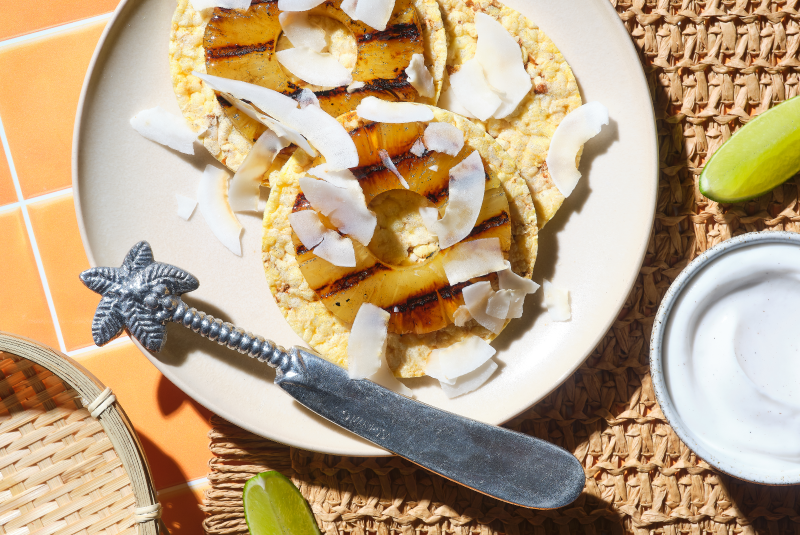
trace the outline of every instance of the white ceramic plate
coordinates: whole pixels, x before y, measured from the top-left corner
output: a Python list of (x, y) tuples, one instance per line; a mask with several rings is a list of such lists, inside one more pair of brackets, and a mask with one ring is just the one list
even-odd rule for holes
[[(508, 0), (508, 4), (530, 17), (552, 38), (573, 68), (585, 101), (599, 101), (608, 106), (612, 124), (586, 146), (581, 166), (585, 178), (554, 219), (540, 234), (540, 254), (533, 279), (546, 278), (571, 291), (573, 320), (554, 324), (541, 308), (541, 292), (527, 300), (525, 317), (515, 321), (495, 342), (500, 369), (490, 382), (474, 393), (448, 401), (432, 379), (407, 380), (418, 400), (495, 425), (507, 421), (550, 393), (580, 365), (610, 327), (638, 274), (651, 228), (657, 189), (657, 142), (650, 98), (639, 60), (628, 35), (608, 0), (557, 2), (550, 0)], [(260, 263), (260, 219), (244, 216), (243, 259), (233, 256), (214, 238), (199, 212), (187, 223), (177, 217), (175, 193), (194, 197), (199, 177), (206, 163), (217, 163), (197, 144), (197, 157), (186, 157), (142, 138), (129, 125), (129, 118), (141, 110), (157, 106), (180, 114), (171, 86), (168, 59), (169, 36), (174, 2), (167, 0), (123, 0), (101, 39), (85, 83), (76, 121), (73, 170), (76, 206), (86, 251), (92, 265), (118, 266), (131, 246), (143, 239), (151, 243), (157, 260), (178, 265), (197, 276), (202, 286), (185, 300), (202, 310), (289, 347), (303, 343), (283, 319), (267, 287)], [(273, 370), (238, 354), (225, 350), (176, 325), (170, 325), (168, 347), (160, 354), (146, 356), (175, 384), (206, 407), (230, 421), (259, 435), (301, 448), (345, 455), (386, 455), (384, 451), (336, 427), (304, 409), (272, 384)]]

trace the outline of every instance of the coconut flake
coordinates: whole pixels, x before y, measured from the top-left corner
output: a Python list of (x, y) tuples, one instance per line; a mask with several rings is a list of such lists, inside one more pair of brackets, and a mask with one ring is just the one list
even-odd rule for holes
[(530, 75), (526, 72), (519, 44), (503, 26), (503, 25), (490, 15), (478, 12), (475, 16), (475, 26), (478, 36), (475, 57), (482, 67), (488, 83), (495, 91), (503, 102), (493, 114), (493, 118), (504, 118), (513, 112), (526, 95), (530, 92), (532, 85)]
[[(413, 146), (411, 147), (410, 152), (418, 158), (423, 156), (426, 151), (426, 147), (421, 138), (417, 139)], [(437, 124), (439, 123), (434, 123)]]
[(322, 242), (326, 234), (330, 230), (323, 225), (318, 213), (313, 210), (303, 210), (289, 214), (288, 219), (293, 230), (305, 248), (311, 250)]
[(187, 221), (190, 219), (196, 207), (197, 201), (180, 194), (176, 194), (176, 198), (178, 207), (177, 212), (178, 216)]
[(441, 108), (471, 119), (477, 118), (459, 102), (451, 86), (441, 93), (437, 106)]
[[(426, 374), (436, 378), (447, 384), (453, 384), (456, 379), (469, 373), (480, 367), (495, 354), (496, 350), (479, 336), (470, 336), (461, 341), (453, 344), (445, 348), (433, 350), (429, 358), (429, 364), (426, 368)], [(435, 363), (432, 370), (430, 364), (431, 362)], [(438, 375), (431, 375), (431, 370)]]
[(385, 351), (388, 333), (388, 322), (390, 318), (390, 314), (384, 310), (370, 303), (363, 303), (360, 307), (353, 322), (347, 344), (348, 366), (348, 374), (351, 379), (364, 379), (377, 373), (381, 367)]
[(261, 134), (234, 175), (230, 185), (228, 194), (231, 207), (235, 212), (246, 211), (257, 211), (260, 193), (261, 182), (264, 175), (269, 169), (278, 153), (288, 145), (287, 141), (281, 139), (271, 131), (267, 130)]
[(559, 124), (552, 138), (546, 160), (549, 173), (558, 190), (566, 197), (570, 195), (579, 181), (581, 174), (576, 167), (577, 154), (583, 144), (600, 132), (602, 125), (607, 125), (609, 121), (608, 109), (599, 102), (590, 102), (570, 112)]
[(360, 89), (361, 89), (366, 86), (366, 83), (362, 81), (355, 81), (348, 85), (347, 89), (346, 89), (348, 94), (351, 94)]
[(307, 11), (323, 3), (326, 0), (278, 0), (278, 9), (281, 11)]
[(321, 243), (313, 249), (314, 254), (336, 266), (343, 267), (356, 267), (355, 251), (352, 242), (349, 238), (340, 236), (337, 232), (329, 229), (325, 234)]
[(438, 171), (439, 167), (439, 166), (435, 164), (430, 166), (429, 166), (428, 170), (429, 169), (435, 172)]
[(424, 133), (424, 144), (428, 150), (439, 152), (453, 156), (457, 156), (464, 146), (464, 135), (462, 131), (450, 123), (436, 122), (428, 125)]
[(206, 9), (219, 7), (225, 9), (248, 10), (251, 4), (251, 0), (191, 0), (192, 8), (197, 11), (201, 11)]
[(395, 0), (365, 0), (357, 2), (354, 12), (354, 19), (359, 20), (379, 31), (384, 31), (390, 18), (395, 4)]
[(352, 19), (355, 20), (357, 3), (358, 3), (358, 0), (343, 0), (339, 8)]
[(155, 108), (144, 110), (136, 114), (130, 121), (131, 126), (141, 135), (150, 140), (169, 147), (185, 154), (194, 155), (193, 143), (197, 138), (197, 134), (188, 126), (183, 118), (170, 113), (157, 106)]
[(450, 76), (450, 82), (454, 95), (460, 104), (481, 121), (485, 121), (493, 115), (501, 105), (502, 101), (487, 82), (482, 66), (473, 58), (465, 62), (458, 71)]
[(308, 173), (313, 176), (324, 180), (329, 183), (339, 188), (348, 188), (356, 186), (360, 186), (354, 174), (349, 169), (341, 170), (332, 170), (328, 164), (322, 164), (308, 170)]
[(533, 281), (527, 278), (519, 276), (512, 271), (510, 263), (506, 260), (505, 263), (506, 269), (498, 272), (499, 286), (501, 290), (519, 290), (526, 294), (531, 294), (539, 290), (539, 285)]
[(407, 123), (419, 121), (424, 122), (430, 121), (434, 119), (433, 111), (427, 106), (409, 102), (391, 102), (383, 100), (373, 96), (369, 96), (362, 100), (355, 110), (360, 118), (377, 122), (388, 123)]
[(493, 237), (457, 243), (444, 254), (443, 265), (449, 284), (453, 285), (468, 281), (473, 278), (479, 277), (505, 269), (504, 260), (499, 238)]
[(297, 47), (280, 51), (275, 54), (280, 64), (300, 79), (310, 84), (325, 87), (333, 87), (346, 86), (352, 82), (351, 72), (345, 67), (331, 53), (320, 53), (304, 47)]
[(467, 237), (474, 227), (480, 212), (483, 201), (485, 186), (485, 172), (479, 152), (475, 151), (457, 165), (451, 168), (448, 189), (448, 202), (443, 218), (427, 227), (429, 231), (438, 237), (440, 249), (445, 249), (457, 243)]
[(388, 152), (384, 149), (380, 149), (379, 154), (382, 162), (386, 169), (390, 171), (397, 177), (401, 184), (404, 188), (409, 189), (409, 185), (405, 179), (400, 173), (393, 162)]
[(321, 107), (318, 99), (315, 93), (308, 89), (303, 89), (300, 94), (298, 100), (299, 105), (301, 109), (311, 106)]
[(431, 98), (435, 96), (434, 80), (430, 72), (426, 67), (424, 61), (424, 56), (421, 54), (413, 54), (409, 66), (405, 69), (409, 82), (417, 91), (421, 96)]
[(473, 318), (480, 324), (496, 334), (500, 334), (505, 324), (505, 320), (494, 317), (487, 313), (488, 301), (494, 294), (491, 284), (487, 281), (480, 281), (464, 288), (462, 292), (466, 306)]
[(497, 370), (498, 366), (494, 361), (489, 360), (479, 368), (457, 379), (453, 385), (449, 385), (445, 383), (441, 383), (442, 390), (448, 398), (454, 398), (473, 391), (485, 384)]
[(388, 365), (384, 356), (382, 360), (382, 364), (378, 372), (367, 378), (371, 381), (383, 387), (410, 398), (414, 397), (413, 391), (395, 377)]
[(240, 238), (243, 227), (237, 219), (228, 202), (228, 183), (230, 176), (227, 172), (208, 164), (198, 185), (197, 198), (200, 210), (211, 231), (223, 245), (238, 256), (242, 255)]
[(460, 305), (456, 310), (453, 315), (454, 322), (457, 327), (464, 327), (469, 321), (473, 319), (469, 311), (465, 305)]
[(419, 209), (419, 213), (422, 220), (426, 228), (431, 228), (438, 220), (439, 216), (439, 212), (437, 208), (433, 207), (421, 206)]
[(250, 102), (254, 106), (277, 121), (283, 126), (294, 130), (303, 136), (324, 156), (327, 163), (334, 169), (346, 169), (356, 167), (359, 162), (358, 153), (354, 142), (342, 124), (334, 118), (316, 106), (308, 106), (303, 109), (298, 109), (298, 103), (292, 98), (267, 88), (249, 83), (193, 72), (194, 75), (208, 83), (211, 88), (221, 92), (230, 93), (233, 97)]
[(294, 47), (304, 47), (316, 52), (321, 52), (327, 45), (324, 29), (310, 22), (308, 12), (300, 12), (284, 11), (279, 14), (279, 22), (284, 33)]
[(371, 241), (377, 222), (375, 214), (368, 209), (363, 192), (357, 181), (345, 188), (339, 187), (324, 180), (317, 180), (310, 177), (301, 177), (299, 181), (303, 193), (311, 205), (317, 210), (329, 218), (331, 222), (343, 233), (354, 238), (365, 246)]
[(570, 304), (569, 291), (556, 287), (548, 280), (543, 280), (544, 304), (552, 320), (560, 322), (571, 320), (571, 309)]

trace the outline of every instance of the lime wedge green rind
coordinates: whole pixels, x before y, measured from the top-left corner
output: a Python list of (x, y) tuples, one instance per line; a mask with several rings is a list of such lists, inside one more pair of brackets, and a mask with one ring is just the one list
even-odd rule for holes
[(738, 203), (763, 195), (784, 182), (800, 171), (800, 95), (770, 109), (751, 120), (718, 149), (706, 163), (699, 181), (700, 192), (711, 200), (724, 203)]
[(276, 471), (267, 471), (259, 474), (246, 482), (243, 493), (243, 503), (246, 522), (251, 535), (320, 535), (316, 521), (308, 504), (294, 484), (282, 474)]

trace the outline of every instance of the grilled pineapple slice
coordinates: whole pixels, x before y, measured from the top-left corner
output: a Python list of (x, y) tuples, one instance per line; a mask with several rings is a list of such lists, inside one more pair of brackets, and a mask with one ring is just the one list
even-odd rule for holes
[[(309, 11), (309, 15), (335, 20), (355, 36), (357, 57), (352, 73), (354, 82), (364, 82), (364, 86), (349, 94), (346, 87), (326, 88), (310, 85), (294, 77), (282, 68), (275, 55), (280, 48), (281, 30), (277, 0), (267, 0), (252, 4), (247, 11), (216, 9), (206, 28), (204, 39), (207, 72), (213, 75), (239, 80), (263, 86), (296, 97), (305, 87), (315, 92), (323, 110), (336, 117), (352, 110), (368, 95), (390, 100), (414, 101), (419, 95), (410, 84), (404, 70), (409, 64), (413, 54), (422, 54), (424, 46), (420, 18), (412, 0), (397, 0), (386, 30), (377, 31), (358, 21), (354, 21), (339, 8), (342, 0), (330, 0)], [(255, 141), (264, 130), (264, 126), (243, 114), (220, 97), (220, 103), (237, 130), (247, 139)]]
[[(329, 310), (344, 322), (352, 323), (361, 305), (366, 301), (390, 312), (389, 331), (400, 334), (412, 333), (423, 334), (439, 330), (454, 322), (453, 313), (463, 303), (462, 290), (468, 283), (451, 286), (445, 274), (443, 264), (450, 249), (439, 251), (437, 247), (427, 257), (411, 263), (386, 261), (387, 253), (379, 249), (381, 245), (376, 234), (368, 248), (353, 240), (356, 256), (356, 268), (346, 268), (334, 266), (303, 247), (296, 234), (292, 233), (298, 264), (306, 280)], [(448, 199), (449, 171), (475, 150), (466, 145), (456, 157), (429, 151), (418, 157), (408, 151), (423, 134), (425, 125), (421, 123), (389, 124), (361, 121), (348, 129), (358, 149), (361, 165), (353, 171), (361, 186), (368, 204), (389, 192), (396, 191), (404, 195), (411, 192), (439, 209), (440, 215), (444, 214)], [(507, 259), (511, 246), (511, 223), (508, 203), (501, 182), (489, 166), (485, 165), (486, 179), (482, 209), (472, 232), (464, 241), (494, 237), (499, 238), (504, 255)], [(398, 178), (382, 165), (379, 152), (382, 148), (388, 151), (397, 169), (409, 184), (409, 190), (405, 190)], [(300, 191), (295, 201), (293, 211), (312, 209)], [(345, 120), (346, 124), (356, 122)]]

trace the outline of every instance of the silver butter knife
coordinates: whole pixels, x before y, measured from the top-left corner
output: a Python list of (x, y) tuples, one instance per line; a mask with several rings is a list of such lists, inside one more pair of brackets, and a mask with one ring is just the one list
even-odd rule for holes
[(272, 342), (189, 307), (181, 300), (181, 295), (199, 288), (198, 280), (182, 269), (155, 261), (149, 244), (143, 241), (132, 247), (120, 268), (98, 267), (83, 272), (79, 277), (88, 288), (102, 295), (92, 325), (93, 338), (97, 345), (104, 345), (126, 330), (151, 352), (159, 352), (166, 343), (168, 322), (178, 323), (211, 340), (276, 368), (276, 384), (303, 405), (332, 422), (404, 458), (446, 478), (503, 501), (529, 508), (550, 509), (568, 505), (580, 495), (585, 483), (584, 471), (578, 460), (564, 449), (530, 436), (456, 415), (405, 397), (367, 380), (351, 380), (346, 371), (307, 349), (295, 347), (288, 351)]

